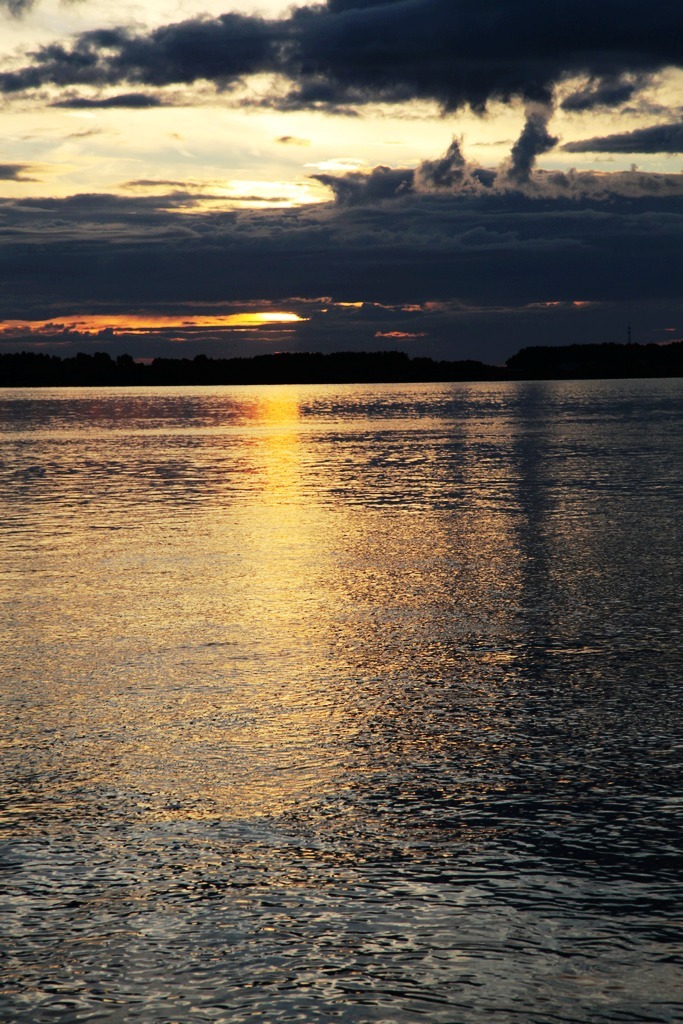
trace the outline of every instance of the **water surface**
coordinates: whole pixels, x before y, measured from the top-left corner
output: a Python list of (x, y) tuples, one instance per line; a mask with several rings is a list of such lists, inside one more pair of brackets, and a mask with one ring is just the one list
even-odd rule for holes
[(680, 942), (680, 741), (683, 381), (0, 391), (3, 744), (3, 1021), (306, 1022), (476, 1024), (675, 1022), (682, 1015)]

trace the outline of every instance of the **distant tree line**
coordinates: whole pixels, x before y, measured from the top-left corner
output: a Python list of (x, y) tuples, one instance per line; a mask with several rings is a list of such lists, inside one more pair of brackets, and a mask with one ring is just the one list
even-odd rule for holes
[(592, 379), (615, 378), (664, 377), (683, 376), (683, 340), (667, 344), (575, 344), (567, 346), (541, 346), (524, 348), (507, 360), (506, 367), (512, 379)]
[(247, 358), (210, 358), (201, 354), (192, 359), (156, 358), (148, 363), (137, 362), (129, 355), (121, 355), (114, 359), (106, 353), (83, 354), (64, 358), (43, 353), (27, 352), (0, 354), (0, 386), (19, 387), (188, 385), (304, 383), (382, 383), (492, 381), (532, 379), (584, 379), (683, 376), (683, 340), (666, 345), (607, 344), (527, 347), (514, 354), (501, 368), (473, 360), (457, 361), (440, 361), (395, 351), (363, 352), (265, 354)]
[(466, 381), (505, 379), (505, 370), (474, 361), (441, 362), (426, 358), (411, 358), (402, 352), (385, 351), (381, 352), (299, 353), (264, 354), (248, 358), (210, 358), (202, 354), (192, 358), (156, 358), (149, 363), (139, 363), (126, 354), (113, 359), (107, 353), (81, 354), (67, 358), (39, 353), (24, 352), (0, 355), (0, 386), (212, 385), (225, 384), (426, 382), (459, 380)]

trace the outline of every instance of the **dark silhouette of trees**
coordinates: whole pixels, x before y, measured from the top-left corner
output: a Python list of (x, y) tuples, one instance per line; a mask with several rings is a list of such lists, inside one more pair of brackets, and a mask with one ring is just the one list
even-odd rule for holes
[(306, 383), (384, 383), (484, 381), (535, 379), (573, 379), (683, 376), (683, 340), (666, 345), (609, 344), (593, 345), (545, 346), (524, 348), (510, 358), (502, 368), (475, 361), (439, 361), (424, 357), (411, 358), (399, 351), (265, 354), (247, 358), (209, 358), (202, 354), (193, 358), (156, 358), (150, 363), (137, 362), (129, 355), (120, 355), (114, 360), (105, 352), (62, 358), (44, 353), (26, 352), (0, 354), (0, 386), (19, 387), (187, 385)]
[(618, 344), (614, 343), (561, 346), (543, 346), (524, 348), (507, 360), (506, 365), (513, 379), (589, 379), (614, 378), (666, 377), (683, 375), (683, 340), (666, 345), (648, 344)]
[(149, 364), (136, 362), (128, 355), (119, 356), (114, 362), (107, 353), (82, 354), (67, 358), (29, 352), (0, 355), (0, 386), (102, 386), (255, 384), (298, 383), (361, 383), (503, 379), (506, 371), (475, 361), (446, 362), (422, 358), (411, 359), (404, 352), (384, 352), (296, 353), (266, 354), (249, 358), (213, 359), (201, 354), (192, 359), (156, 358)]

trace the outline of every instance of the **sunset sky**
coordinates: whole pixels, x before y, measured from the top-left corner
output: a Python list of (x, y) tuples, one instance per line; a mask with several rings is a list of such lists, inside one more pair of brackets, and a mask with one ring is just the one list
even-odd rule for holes
[(683, 4), (678, 0), (580, 0), (565, 4), (531, 0), (344, 0), (288, 5), (272, 0), (181, 0), (116, 3), (0, 0), (0, 84), (3, 151), (0, 155), (0, 352), (32, 349), (64, 355), (95, 350), (139, 356), (249, 355), (270, 351), (402, 348), (411, 354), (501, 361), (525, 344), (622, 341), (664, 342), (683, 337)]

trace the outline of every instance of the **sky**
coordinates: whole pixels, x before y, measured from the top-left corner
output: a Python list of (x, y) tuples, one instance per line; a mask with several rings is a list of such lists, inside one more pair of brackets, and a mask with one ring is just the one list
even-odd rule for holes
[(577, 0), (563, 4), (537, 0), (342, 0), (286, 5), (274, 0), (170, 0), (100, 6), (87, 0), (0, 0), (0, 351), (33, 350), (68, 356), (78, 351), (130, 352), (135, 358), (252, 355), (275, 351), (403, 350), (412, 355), (500, 362), (525, 345), (626, 341), (666, 343), (683, 337), (683, 9), (680, 0)]

